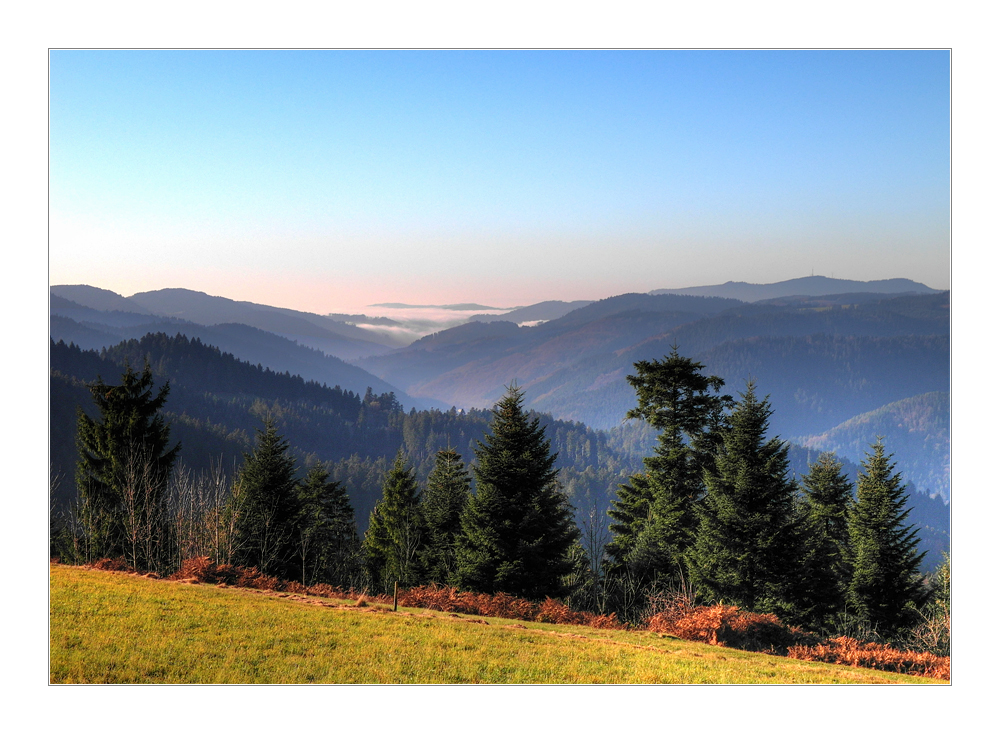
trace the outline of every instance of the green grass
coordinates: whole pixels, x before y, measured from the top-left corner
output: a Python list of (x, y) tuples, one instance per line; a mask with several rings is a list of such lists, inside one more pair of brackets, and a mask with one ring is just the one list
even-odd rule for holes
[(308, 604), (299, 600), (245, 590), (162, 582), (139, 577), (54, 565), (50, 577), (50, 679), (52, 683), (857, 683), (932, 683), (927, 679), (744, 652), (683, 641), (646, 632), (596, 630), (588, 628), (486, 618), (488, 624), (470, 623), (473, 617), (415, 610), (388, 611)]

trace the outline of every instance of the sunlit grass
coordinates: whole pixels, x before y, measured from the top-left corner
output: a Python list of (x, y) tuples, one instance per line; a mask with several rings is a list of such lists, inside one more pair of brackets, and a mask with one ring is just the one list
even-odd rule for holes
[(50, 590), (50, 680), (54, 683), (790, 683), (928, 683), (928, 679), (743, 652), (684, 641), (647, 632), (617, 631), (496, 619), (474, 624), (467, 616), (403, 609), (398, 612), (355, 608), (350, 601), (341, 606), (320, 606), (248, 590), (186, 585), (63, 566), (52, 566)]

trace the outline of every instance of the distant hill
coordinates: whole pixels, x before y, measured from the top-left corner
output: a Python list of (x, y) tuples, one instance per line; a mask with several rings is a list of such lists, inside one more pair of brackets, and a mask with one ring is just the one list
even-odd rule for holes
[(451, 407), (432, 399), (412, 399), (401, 389), (347, 362), (268, 331), (237, 323), (203, 326), (178, 319), (117, 311), (105, 312), (86, 308), (53, 294), (51, 298), (50, 337), (57, 342), (61, 340), (86, 349), (99, 349), (113, 346), (125, 339), (140, 339), (149, 333), (161, 332), (172, 335), (181, 334), (217, 347), (253, 364), (260, 364), (275, 371), (299, 375), (308, 380), (334, 385), (362, 394), (370, 387), (377, 393), (394, 392), (406, 408)]
[(135, 294), (128, 299), (153, 313), (182, 319), (201, 325), (210, 325), (226, 323), (239, 323), (281, 335), (343, 359), (349, 359), (387, 352), (399, 344), (382, 334), (330, 319), (324, 316), (247, 302), (238, 301), (180, 288), (171, 288)]
[(897, 468), (907, 480), (911, 481), (930, 494), (950, 500), (950, 398), (948, 392), (930, 392), (887, 404), (875, 410), (854, 417), (819, 435), (802, 437), (795, 440), (808, 448), (834, 452), (856, 463), (860, 462), (877, 436), (883, 436), (887, 447), (893, 453)]
[(649, 292), (653, 295), (668, 294), (699, 295), (732, 298), (747, 302), (753, 302), (790, 296), (818, 296), (834, 294), (861, 293), (898, 294), (902, 293), (925, 294), (940, 292), (914, 281), (902, 278), (871, 281), (859, 281), (829, 278), (822, 276), (809, 276), (768, 284), (757, 284), (730, 281), (721, 285), (700, 286), (677, 289), (660, 289)]
[[(738, 391), (749, 374), (760, 379), (762, 390), (773, 392), (786, 435), (811, 435), (887, 402), (883, 387), (896, 399), (948, 387), (949, 293), (931, 295), (886, 297), (876, 301), (827, 307), (747, 304), (734, 300), (693, 296), (629, 294), (597, 302), (535, 327), (517, 327), (509, 322), (471, 323), (431, 335), (389, 355), (362, 360), (363, 367), (412, 395), (435, 398), (465, 408), (489, 406), (514, 378), (527, 389), (527, 400), (533, 408), (604, 429), (619, 423), (636, 398), (624, 379), (636, 361), (662, 358), (676, 343), (682, 354), (702, 361)], [(850, 369), (863, 370), (853, 378)]]
[[(947, 337), (855, 337), (818, 334), (814, 336), (754, 337), (726, 342), (703, 351), (681, 352), (705, 364), (705, 373), (718, 375), (726, 381), (725, 391), (735, 395), (744, 389), (747, 377), (755, 378), (759, 394), (768, 395), (775, 411), (771, 426), (785, 438), (819, 433), (850, 418), (894, 400), (934, 390), (949, 389), (949, 342)], [(600, 428), (616, 425), (636, 402), (635, 394), (625, 381), (625, 375), (634, 374), (633, 362), (649, 359), (660, 359), (668, 352), (645, 344), (613, 354), (583, 359), (527, 385), (529, 401), (534, 408)], [(657, 346), (669, 345), (670, 340), (658, 340)]]
[(578, 361), (603, 356), (702, 317), (742, 304), (732, 300), (670, 295), (625, 294), (590, 304), (534, 327), (521, 327), (502, 319), (490, 322), (474, 321), (427, 336), (396, 352), (360, 360), (361, 366), (414, 396), (431, 397), (463, 407), (484, 407), (492, 404), (512, 379), (528, 385)]
[(52, 285), (49, 293), (96, 311), (120, 311), (149, 314), (153, 313), (147, 310), (140, 305), (112, 291), (87, 285)]

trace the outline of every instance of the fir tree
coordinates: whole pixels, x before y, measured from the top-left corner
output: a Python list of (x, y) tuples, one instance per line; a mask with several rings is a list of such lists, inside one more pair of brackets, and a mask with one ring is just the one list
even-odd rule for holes
[(344, 486), (339, 482), (329, 480), (329, 472), (324, 465), (316, 463), (297, 490), (298, 512), (295, 522), (297, 562), (301, 572), (301, 581), (306, 586), (321, 582), (350, 587), (356, 575), (359, 545), (353, 509)]
[(914, 526), (904, 524), (910, 511), (900, 473), (894, 473), (895, 465), (885, 453), (880, 437), (862, 463), (857, 486), (857, 500), (849, 515), (849, 531), (853, 562), (853, 573), (848, 590), (848, 601), (855, 614), (876, 628), (881, 634), (890, 635), (916, 622), (916, 607), (924, 601), (926, 596), (917, 570), (926, 553), (917, 553), (918, 537)]
[(390, 592), (395, 581), (405, 585), (414, 585), (422, 581), (419, 561), (426, 535), (420, 508), (421, 496), (413, 470), (405, 461), (401, 450), (397, 456), (383, 483), (383, 494), (372, 512), (368, 530), (363, 541), (363, 551), (367, 574), (374, 588)]
[(244, 455), (244, 462), (237, 475), (229, 506), (234, 528), (232, 562), (238, 565), (255, 567), (263, 573), (284, 578), (293, 578), (298, 575), (293, 560), (296, 551), (295, 522), (297, 511), (295, 459), (289, 454), (289, 444), (278, 432), (273, 420), (267, 417), (263, 430), (257, 429), (256, 445), (252, 452)]
[(853, 487), (842, 469), (842, 465), (832, 453), (824, 453), (810, 467), (810, 472), (802, 480), (805, 497), (803, 510), (804, 548), (804, 571), (800, 580), (800, 600), (804, 614), (814, 622), (814, 626), (820, 626), (834, 614), (844, 610), (847, 588), (852, 573), (848, 529), (848, 515), (853, 499)]
[(458, 537), (461, 533), (461, 517), (470, 496), (470, 478), (459, 455), (455, 450), (449, 448), (437, 452), (435, 467), (429, 476), (423, 504), (423, 514), (428, 535), (423, 563), (427, 580), (439, 583), (448, 583), (456, 568), (456, 557)]
[(647, 582), (660, 575), (677, 573), (681, 557), (691, 544), (697, 524), (696, 505), (703, 491), (703, 474), (719, 442), (719, 431), (724, 422), (724, 410), (733, 403), (729, 396), (717, 394), (724, 384), (721, 378), (701, 374), (702, 364), (680, 356), (675, 345), (670, 355), (661, 361), (638, 362), (634, 365), (637, 374), (626, 378), (637, 394), (638, 406), (626, 414), (627, 419), (640, 418), (660, 431), (653, 456), (644, 459), (645, 471), (632, 477), (629, 483), (621, 485), (609, 513), (615, 522), (611, 527), (613, 538), (607, 549), (618, 569), (626, 568)]
[(169, 383), (165, 383), (154, 398), (152, 373), (148, 360), (141, 374), (126, 365), (120, 385), (108, 385), (99, 377), (89, 388), (100, 415), (98, 420), (91, 419), (79, 408), (77, 412), (77, 448), (80, 457), (76, 469), (76, 482), (87, 549), (85, 553), (91, 560), (103, 557), (124, 557), (129, 564), (138, 569), (161, 569), (170, 557), (166, 517), (166, 488), (181, 444), (168, 449), (170, 429), (160, 414), (169, 392)]
[(455, 579), (460, 587), (490, 593), (504, 592), (530, 599), (563, 595), (569, 590), (564, 578), (574, 569), (569, 553), (579, 534), (572, 518), (572, 511), (556, 480), (555, 459), (537, 417), (529, 421), (523, 410), (523, 392), (512, 384), (506, 394), (494, 407), (490, 433), (478, 444), (474, 469), (476, 492), (468, 503), (462, 517), (462, 533), (459, 544)]
[(715, 456), (714, 467), (705, 473), (706, 494), (699, 508), (700, 521), (697, 538), (690, 555), (694, 582), (712, 600), (734, 604), (749, 611), (776, 612), (788, 618), (795, 616), (793, 584), (800, 569), (800, 539), (794, 509), (795, 485), (788, 477), (788, 447), (777, 438), (767, 438), (771, 410), (768, 401), (756, 399), (755, 384), (751, 380), (730, 418), (730, 426), (723, 430), (721, 445)]

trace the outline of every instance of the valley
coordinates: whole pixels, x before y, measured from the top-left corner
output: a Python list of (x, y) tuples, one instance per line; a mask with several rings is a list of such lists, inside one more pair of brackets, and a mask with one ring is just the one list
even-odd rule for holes
[(726, 391), (736, 396), (751, 377), (773, 405), (772, 431), (793, 444), (791, 471), (802, 476), (820, 451), (836, 451), (852, 476), (875, 436), (883, 435), (908, 483), (930, 568), (948, 546), (950, 486), (948, 294), (893, 280), (889, 287), (908, 292), (811, 294), (830, 279), (797, 284), (803, 295), (773, 296), (789, 288), (784, 283), (755, 293), (770, 298), (754, 304), (715, 293), (748, 294), (722, 285), (697, 295), (671, 293), (627, 294), (581, 305), (547, 302), (510, 311), (511, 318), (551, 316), (530, 327), (488, 314), (401, 346), (332, 318), (219, 298), (177, 289), (126, 297), (88, 286), (52, 286), (50, 327), (52, 339), (51, 446), (54, 473), (62, 478), (54, 493), (61, 507), (73, 497), (75, 407), (90, 410), (85, 384), (99, 375), (112, 379), (127, 360), (136, 366), (149, 357), (159, 379), (171, 381), (168, 414), (190, 469), (203, 470), (216, 463), (233, 471), (265, 414), (275, 414), (302, 467), (317, 460), (331, 463), (334, 477), (346, 483), (362, 533), (380, 491), (380, 474), (401, 446), (425, 480), (436, 451), (452, 445), (468, 464), (489, 420), (489, 408), (513, 381), (525, 390), (527, 408), (539, 412), (557, 450), (561, 482), (576, 510), (578, 524), (607, 510), (620, 482), (638, 470), (654, 444), (655, 432), (623, 417), (636, 401), (625, 379), (635, 361), (661, 358), (674, 345), (726, 381)]

